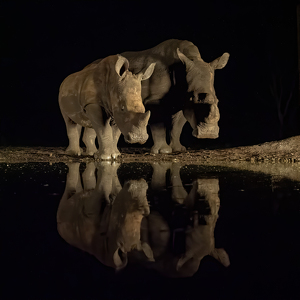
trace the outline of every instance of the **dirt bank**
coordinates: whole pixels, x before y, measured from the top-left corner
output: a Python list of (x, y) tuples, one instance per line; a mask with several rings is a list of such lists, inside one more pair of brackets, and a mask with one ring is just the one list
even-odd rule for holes
[[(300, 135), (283, 140), (270, 142), (252, 146), (237, 147), (233, 148), (212, 150), (202, 149), (204, 150), (189, 150), (185, 153), (159, 154), (154, 155), (150, 153), (150, 149), (144, 148), (135, 148), (131, 147), (119, 149), (122, 154), (118, 159), (119, 162), (134, 162), (173, 161), (178, 161), (190, 163), (213, 162), (247, 161), (252, 162), (260, 161), (269, 162), (300, 162)], [(94, 160), (94, 157), (83, 156), (79, 157), (69, 156), (64, 153), (65, 147), (0, 147), (0, 162), (10, 163), (33, 162), (72, 162), (70, 161), (84, 162)]]

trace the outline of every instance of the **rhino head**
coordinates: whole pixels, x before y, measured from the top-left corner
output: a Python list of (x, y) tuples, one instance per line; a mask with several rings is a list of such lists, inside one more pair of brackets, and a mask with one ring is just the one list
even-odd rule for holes
[(122, 189), (117, 196), (112, 206), (111, 216), (108, 233), (112, 240), (110, 246), (114, 251), (112, 258), (115, 268), (119, 270), (125, 267), (128, 261), (128, 255), (139, 256), (138, 252), (149, 261), (154, 261), (152, 250), (147, 242), (143, 241), (141, 235), (141, 224), (144, 217), (149, 215), (150, 211), (146, 193), (148, 188), (148, 185), (144, 179), (138, 180), (131, 180), (125, 183)]
[(190, 99), (183, 112), (185, 117), (191, 125), (193, 129), (193, 136), (200, 138), (209, 138), (213, 139), (219, 137), (219, 129), (218, 122), (220, 118), (220, 115), (218, 107), (218, 100), (215, 93), (214, 84), (214, 71), (217, 69), (221, 69), (225, 67), (229, 58), (229, 54), (225, 53), (220, 57), (209, 63), (203, 61), (200, 56), (192, 60), (185, 56), (177, 47), (177, 52), (179, 59), (186, 65), (186, 78), (188, 86), (188, 92), (190, 95)]
[(116, 96), (111, 98), (115, 100), (112, 106), (112, 111), (115, 122), (124, 136), (126, 142), (131, 143), (138, 143), (142, 144), (146, 142), (148, 138), (147, 130), (147, 126), (150, 115), (150, 111), (145, 112), (145, 108), (142, 101), (141, 92), (141, 81), (146, 80), (151, 76), (154, 70), (155, 63), (150, 64), (146, 71), (138, 74), (132, 74), (129, 70), (129, 62), (125, 57), (118, 55), (118, 59), (115, 66), (115, 70), (118, 76), (116, 88), (114, 90)]

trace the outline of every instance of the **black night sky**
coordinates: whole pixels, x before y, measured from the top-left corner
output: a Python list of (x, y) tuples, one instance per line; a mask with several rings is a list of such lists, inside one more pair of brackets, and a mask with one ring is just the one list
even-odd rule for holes
[[(192, 137), (189, 125), (185, 125), (182, 143), (188, 147), (225, 146), (243, 145), (264, 142), (300, 134), (300, 115), (298, 91), (297, 24), (297, 1), (289, 0), (256, 0), (250, 1), (222, 0), (200, 1), (27, 1), (22, 2), (8, 1), (0, 1), (0, 54), (1, 98), (0, 121), (1, 146), (67, 146), (67, 137), (64, 122), (58, 106), (58, 92), (60, 84), (66, 76), (81, 69), (96, 59), (130, 50), (134, 51), (148, 49), (167, 39), (173, 38), (190, 40), (198, 47), (203, 59), (208, 62), (220, 56), (225, 52), (230, 52), (230, 58), (226, 67), (216, 72), (215, 85), (216, 93), (219, 99), (220, 119), (220, 138), (212, 141), (198, 140)], [(281, 100), (280, 111), (284, 113), (288, 97), (292, 95), (281, 126), (279, 121), (277, 104), (270, 88), (274, 82)], [(149, 140), (145, 146), (152, 146)]]

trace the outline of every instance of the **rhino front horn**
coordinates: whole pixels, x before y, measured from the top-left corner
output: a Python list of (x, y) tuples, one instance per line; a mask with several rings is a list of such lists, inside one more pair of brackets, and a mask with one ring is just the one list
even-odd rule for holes
[(141, 123), (145, 125), (147, 125), (148, 122), (151, 114), (149, 110), (145, 113), (144, 114), (142, 120), (141, 118)]

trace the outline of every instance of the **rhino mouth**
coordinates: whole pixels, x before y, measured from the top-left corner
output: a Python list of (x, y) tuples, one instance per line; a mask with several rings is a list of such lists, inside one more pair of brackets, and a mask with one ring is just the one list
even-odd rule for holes
[(219, 127), (217, 123), (216, 124), (212, 124), (200, 123), (193, 131), (192, 135), (197, 138), (200, 139), (215, 139), (219, 137)]
[(149, 134), (140, 135), (133, 133), (129, 133), (125, 139), (126, 142), (130, 144), (138, 143), (140, 144), (144, 144), (147, 140), (149, 136), (147, 135)]

